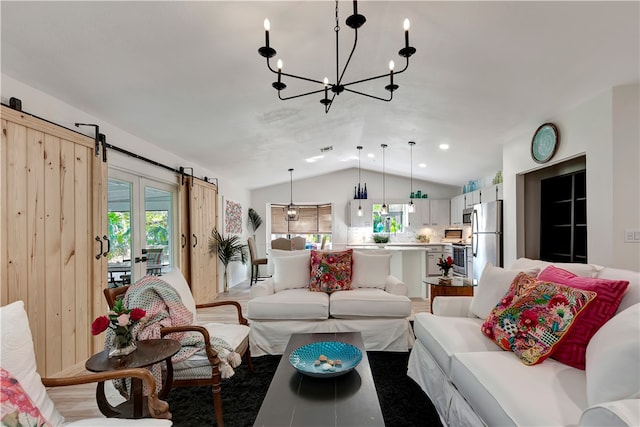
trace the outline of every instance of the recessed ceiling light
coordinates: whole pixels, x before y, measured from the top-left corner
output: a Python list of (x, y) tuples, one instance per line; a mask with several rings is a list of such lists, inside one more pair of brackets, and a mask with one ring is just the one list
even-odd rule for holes
[(425, 163), (421, 163), (420, 162), (419, 167), (424, 168), (426, 168), (426, 164)]
[(449, 148), (449, 144), (443, 143), (439, 145), (439, 148), (442, 150), (448, 150)]
[(368, 156), (366, 157), (371, 158), (375, 158), (375, 154), (371, 153), (370, 153), (366, 155)]

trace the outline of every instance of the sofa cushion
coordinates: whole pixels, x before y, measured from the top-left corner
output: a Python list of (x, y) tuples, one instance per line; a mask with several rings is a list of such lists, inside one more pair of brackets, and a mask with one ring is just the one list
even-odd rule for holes
[(450, 377), (451, 365), (451, 358), (455, 353), (464, 352), (491, 351), (499, 352), (503, 351), (479, 331), (483, 320), (469, 317), (447, 317), (437, 316), (427, 312), (415, 313), (414, 324), (414, 332), (417, 340), (421, 342), (429, 351), (447, 377)]
[(586, 355), (586, 363), (587, 393), (589, 405), (594, 405), (609, 401), (632, 398), (640, 398), (640, 325), (640, 302), (616, 315), (601, 327), (592, 338), (587, 346)]
[(573, 263), (553, 263), (545, 261), (526, 258), (518, 258), (510, 267), (510, 269), (520, 269), (537, 268), (540, 272), (550, 265), (553, 265), (571, 272), (578, 276), (587, 277), (595, 277), (602, 268), (603, 267), (591, 264)]
[(540, 281), (520, 272), (515, 279), (508, 293), (483, 323), (482, 332), (497, 343), (501, 348), (513, 351), (526, 365), (534, 365), (540, 363), (550, 356), (587, 305), (596, 297), (596, 293), (549, 282)]
[(390, 265), (391, 253), (370, 254), (359, 251), (353, 251), (352, 281), (352, 288), (374, 288), (385, 289), (385, 283), (387, 278), (390, 274)]
[(604, 267), (598, 271), (597, 278), (604, 278), (614, 280), (625, 280), (629, 282), (629, 285), (616, 311), (618, 313), (640, 302), (640, 272), (627, 270)]
[(45, 419), (54, 426), (60, 426), (65, 420), (56, 409), (41, 381), (41, 377), (36, 370), (36, 362), (32, 336), (27, 315), (23, 301), (17, 301), (0, 308), (0, 320), (1, 328), (0, 342), (1, 367), (7, 370), (20, 384)]
[(613, 316), (628, 286), (628, 281), (583, 277), (578, 276), (566, 270), (550, 266), (539, 274), (538, 279), (561, 284), (584, 290), (596, 292), (597, 296), (585, 309), (581, 316), (579, 321), (574, 324), (563, 339), (558, 345), (552, 356), (554, 359), (580, 369), (585, 369), (585, 355), (588, 342), (598, 329)]
[(370, 317), (382, 318), (387, 317), (408, 317), (411, 313), (411, 301), (408, 297), (400, 295), (394, 295), (380, 289), (364, 288), (348, 291), (332, 293), (330, 297), (330, 316), (337, 318)]
[(274, 275), (273, 277), (274, 289), (276, 293), (283, 290), (290, 289), (306, 288), (309, 286), (310, 272), (310, 257), (309, 252), (305, 251), (294, 256), (282, 257), (278, 257), (274, 258)]
[(613, 427), (617, 427), (640, 426), (640, 399), (625, 399), (600, 404), (592, 406), (583, 412), (579, 424), (582, 427), (600, 427), (604, 426)]
[(326, 252), (322, 251), (312, 250), (310, 256), (311, 268), (309, 290), (330, 293), (336, 291), (351, 289), (352, 262), (352, 248), (344, 251), (330, 251)]
[(325, 293), (316, 292), (312, 292), (306, 289), (287, 289), (268, 296), (257, 297), (248, 301), (248, 313), (250, 319), (261, 320), (323, 320), (328, 318), (329, 314), (329, 295)]
[(508, 291), (514, 279), (522, 271), (534, 277), (540, 271), (534, 267), (522, 270), (518, 269), (506, 269), (494, 266), (489, 262), (485, 267), (480, 278), (469, 307), (469, 311), (474, 315), (481, 319), (486, 319), (502, 298)]
[(51, 426), (44, 418), (37, 407), (23, 388), (18, 380), (11, 375), (6, 369), (0, 367), (0, 390), (2, 390), (2, 397), (0, 400), (0, 412), (2, 420), (2, 425), (13, 426)]
[(542, 364), (531, 366), (524, 366), (511, 352), (468, 352), (455, 354), (452, 360), (451, 377), (458, 390), (485, 422), (489, 426), (575, 426), (583, 410), (587, 408), (585, 372), (551, 359)]
[(275, 263), (275, 258), (282, 257), (288, 257), (293, 256), (300, 255), (299, 251), (286, 250), (278, 249), (269, 249), (268, 253), (268, 257), (267, 268), (269, 277), (274, 275), (275, 269), (274, 265)]

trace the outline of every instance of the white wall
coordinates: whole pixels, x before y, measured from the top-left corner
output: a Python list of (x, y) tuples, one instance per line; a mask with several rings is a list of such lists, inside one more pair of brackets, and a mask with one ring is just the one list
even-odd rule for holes
[[(1, 102), (8, 105), (11, 97), (21, 98), (23, 111), (37, 116), (62, 126), (84, 133), (93, 138), (95, 134), (92, 128), (86, 127), (76, 128), (73, 124), (77, 122), (98, 124), (101, 132), (107, 136), (107, 143), (177, 169), (181, 166), (193, 167), (195, 177), (218, 177), (219, 195), (218, 228), (222, 230), (223, 211), (224, 207), (223, 200), (231, 200), (242, 205), (244, 219), (251, 199), (249, 191), (234, 184), (231, 178), (217, 176), (215, 172), (188, 162), (172, 153), (157, 147), (152, 142), (141, 139), (103, 120), (10, 77), (2, 73)], [(108, 167), (116, 167), (143, 176), (170, 183), (176, 183), (176, 175), (169, 171), (112, 150), (108, 152)], [(249, 263), (246, 267), (239, 263), (229, 267), (229, 283), (231, 287), (248, 278)], [(221, 292), (223, 285), (223, 270), (221, 264), (218, 284)], [(244, 220), (242, 239), (245, 240), (250, 235)], [(176, 145), (188, 143), (188, 141), (176, 141)]]
[[(293, 202), (298, 204), (333, 203), (334, 221), (332, 229), (332, 239), (333, 247), (341, 247), (347, 244), (348, 231), (347, 220), (347, 203), (353, 199), (354, 186), (358, 185), (358, 172), (356, 167), (338, 172), (300, 180), (295, 180), (295, 169), (293, 173)], [(256, 243), (260, 256), (264, 256), (270, 238), (266, 234), (266, 223), (268, 219), (266, 209), (267, 203), (281, 203), (288, 204), (290, 200), (290, 185), (288, 180), (287, 183), (251, 190), (251, 205), (262, 218), (264, 223), (256, 234)], [(409, 202), (410, 186), (410, 179), (402, 177), (386, 174), (385, 196), (387, 202), (397, 201), (401, 203)], [(426, 192), (430, 199), (448, 199), (460, 193), (460, 188), (456, 186), (449, 186), (417, 180), (413, 178), (413, 190)], [(366, 170), (361, 172), (361, 184), (367, 183), (368, 198), (381, 200), (383, 196), (382, 185), (382, 173)], [(288, 175), (284, 170), (283, 175)]]
[(561, 136), (558, 150), (551, 163), (541, 166), (534, 162), (529, 155), (531, 138), (535, 128), (507, 142), (503, 150), (505, 255), (505, 265), (510, 265), (516, 258), (524, 255), (524, 241), (523, 210), (524, 202), (522, 174), (584, 154), (586, 158), (587, 176), (588, 260), (592, 263), (640, 271), (640, 252), (638, 243), (623, 243), (622, 229), (640, 229), (640, 176), (638, 170), (640, 133), (638, 129), (639, 94), (640, 87), (637, 83), (608, 90), (569, 110), (546, 119), (557, 124)]

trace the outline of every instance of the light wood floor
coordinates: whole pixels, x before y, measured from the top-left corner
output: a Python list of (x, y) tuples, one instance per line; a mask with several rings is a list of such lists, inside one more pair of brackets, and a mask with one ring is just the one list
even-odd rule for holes
[[(50, 388), (48, 393), (58, 410), (68, 422), (86, 418), (103, 417), (95, 402), (95, 384)], [(214, 322), (231, 323), (236, 322), (236, 311), (232, 308), (198, 310), (198, 323)], [(228, 293), (220, 293), (217, 300), (234, 300), (240, 302), (245, 316), (246, 316), (250, 290), (249, 282), (246, 281), (231, 288)], [(413, 314), (420, 312), (430, 312), (428, 299), (412, 298), (412, 304)], [(82, 364), (64, 372), (64, 375), (70, 375), (86, 373)]]

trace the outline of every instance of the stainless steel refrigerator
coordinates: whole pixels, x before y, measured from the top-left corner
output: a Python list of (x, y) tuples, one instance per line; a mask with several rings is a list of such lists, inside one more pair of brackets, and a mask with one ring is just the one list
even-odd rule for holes
[(473, 206), (472, 221), (472, 246), (473, 264), (472, 275), (473, 281), (477, 284), (487, 263), (491, 263), (495, 266), (503, 267), (503, 247), (502, 214), (503, 204), (502, 200), (497, 200), (492, 202), (477, 204)]

